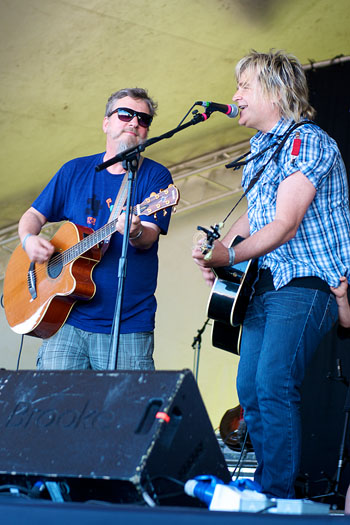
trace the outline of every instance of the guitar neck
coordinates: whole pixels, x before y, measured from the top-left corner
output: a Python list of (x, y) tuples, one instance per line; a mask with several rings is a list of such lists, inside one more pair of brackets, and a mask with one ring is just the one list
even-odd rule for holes
[[(116, 227), (119, 217), (117, 217), (111, 221), (107, 223), (97, 230), (66, 250), (61, 254), (63, 257), (63, 265), (69, 264), (78, 257), (82, 255), (105, 239), (116, 231)], [(146, 207), (138, 205), (133, 208), (133, 214), (137, 215), (141, 215)]]
[[(119, 211), (116, 218), (113, 219), (97, 230), (84, 238), (63, 252), (58, 255), (63, 265), (68, 264), (108, 237), (116, 231), (116, 225), (121, 212)], [(161, 190), (157, 193), (153, 193), (140, 204), (138, 204), (132, 208), (132, 213), (138, 216), (143, 215), (149, 216), (167, 208), (176, 205), (179, 199), (179, 190), (171, 183), (166, 190)]]

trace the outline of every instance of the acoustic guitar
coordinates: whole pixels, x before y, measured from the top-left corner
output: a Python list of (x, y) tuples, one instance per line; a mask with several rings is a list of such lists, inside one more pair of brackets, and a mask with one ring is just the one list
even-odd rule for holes
[[(244, 262), (238, 263), (231, 266), (214, 268), (212, 269), (216, 277), (209, 297), (207, 309), (207, 316), (214, 321), (212, 327), (212, 342), (213, 346), (230, 352), (239, 355), (240, 349), (242, 326), (252, 291), (252, 286), (257, 275), (257, 260), (250, 260)], [(232, 241), (231, 246), (235, 246), (244, 239), (237, 235)]]
[[(115, 232), (118, 217), (94, 232), (91, 228), (67, 222), (62, 225), (50, 241), (55, 248), (55, 252), (49, 260), (43, 264), (31, 262), (27, 254), (20, 245), (15, 249), (9, 261), (6, 271), (4, 283), (4, 307), (8, 323), (12, 330), (19, 334), (25, 334), (46, 339), (55, 334), (65, 322), (76, 301), (88, 301), (94, 296), (96, 287), (92, 277), (92, 273), (94, 268), (102, 258), (102, 241)], [(179, 191), (172, 183), (168, 188), (150, 196), (141, 203), (134, 207), (133, 213), (137, 215), (145, 215), (149, 216), (177, 204), (179, 199)]]
[(237, 404), (237, 406), (226, 411), (220, 422), (219, 428), (220, 436), (227, 447), (235, 451), (241, 452), (243, 443), (247, 452), (252, 452), (253, 448), (251, 442), (244, 419), (244, 412), (241, 406)]

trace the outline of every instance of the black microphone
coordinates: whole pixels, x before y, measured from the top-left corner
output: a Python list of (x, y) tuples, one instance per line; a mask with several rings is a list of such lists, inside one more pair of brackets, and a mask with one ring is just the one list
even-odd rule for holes
[(234, 118), (238, 116), (239, 112), (238, 108), (236, 105), (230, 104), (231, 105), (221, 104), (217, 103), (208, 101), (198, 101), (194, 104), (196, 105), (200, 105), (207, 108), (210, 112), (218, 111), (223, 113), (225, 114), (230, 118)]

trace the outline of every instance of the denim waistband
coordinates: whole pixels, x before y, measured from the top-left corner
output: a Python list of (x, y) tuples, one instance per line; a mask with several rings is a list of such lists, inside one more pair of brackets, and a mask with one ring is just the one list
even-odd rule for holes
[[(323, 281), (321, 278), (314, 276), (308, 276), (306, 277), (294, 278), (285, 285), (287, 287), (293, 286), (294, 287), (300, 287), (304, 288), (315, 289), (328, 293), (330, 293), (330, 288), (327, 282)], [(254, 284), (255, 294), (260, 295), (268, 291), (273, 291), (275, 289), (271, 272), (269, 268), (265, 269), (260, 269), (258, 281)]]

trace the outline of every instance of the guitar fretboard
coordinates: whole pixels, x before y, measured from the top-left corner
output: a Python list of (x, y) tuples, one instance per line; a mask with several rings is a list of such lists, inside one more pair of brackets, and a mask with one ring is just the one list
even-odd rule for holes
[(63, 265), (68, 264), (95, 246), (103, 240), (110, 235), (115, 232), (118, 217), (112, 221), (106, 224), (96, 231), (82, 239), (82, 240), (62, 253)]
[[(98, 244), (106, 238), (115, 232), (118, 219), (118, 217), (107, 223), (97, 230), (84, 238), (80, 241), (63, 252), (53, 257), (48, 264), (49, 270), (55, 273), (55, 268), (64, 266), (70, 263)], [(147, 207), (147, 205), (138, 205), (133, 208), (133, 214), (140, 215)]]
[[(61, 253), (57, 254), (49, 261), (48, 265), (49, 273), (53, 275), (60, 273), (62, 266), (65, 266), (72, 262), (115, 232), (119, 215), (94, 232), (88, 235), (77, 243)], [(178, 202), (179, 196), (176, 186), (170, 185), (167, 190), (162, 190), (157, 194), (148, 198), (140, 204), (138, 204), (132, 209), (132, 213), (138, 216), (143, 214), (150, 215), (168, 207), (174, 205)]]

